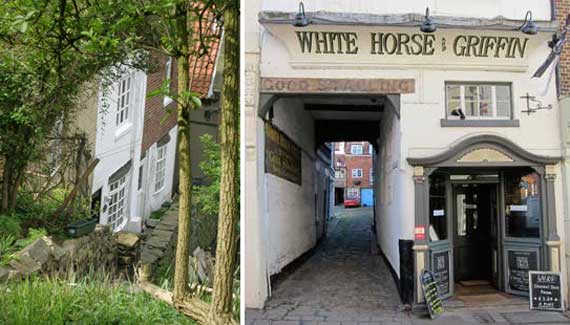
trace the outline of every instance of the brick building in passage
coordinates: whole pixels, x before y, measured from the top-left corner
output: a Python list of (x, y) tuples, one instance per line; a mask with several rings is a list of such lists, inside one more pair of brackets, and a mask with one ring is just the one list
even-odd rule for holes
[(358, 204), (365, 206), (373, 206), (373, 179), (374, 175), (373, 164), (373, 146), (367, 142), (335, 142), (335, 147), (333, 161), (335, 172), (335, 205), (343, 204), (346, 199), (357, 199)]

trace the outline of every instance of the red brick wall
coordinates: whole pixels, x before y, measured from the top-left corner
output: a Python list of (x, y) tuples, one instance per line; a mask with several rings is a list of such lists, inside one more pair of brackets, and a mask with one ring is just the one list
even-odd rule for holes
[[(564, 48), (560, 58), (560, 62), (559, 66), (560, 72), (560, 95), (561, 97), (570, 95), (570, 44), (567, 43)], [(556, 18), (562, 26), (565, 23), (566, 17), (570, 11), (570, 0), (555, 0), (556, 12)]]
[[(336, 168), (337, 161), (340, 161), (346, 168), (346, 187), (367, 188), (374, 186), (370, 182), (370, 170), (373, 168), (372, 163), (372, 155), (369, 154), (369, 144), (366, 142), (363, 143), (363, 155), (351, 155), (351, 144), (362, 144), (362, 142), (346, 142), (344, 147), (345, 153), (344, 155), (335, 153), (334, 161), (333, 163)], [(352, 169), (358, 169), (358, 168), (362, 169), (362, 178), (352, 178)], [(354, 181), (360, 181), (360, 184), (355, 184)], [(338, 143), (334, 146), (338, 151)]]
[[(164, 96), (147, 97), (145, 101), (144, 126), (143, 132), (142, 147), (143, 153), (155, 143), (168, 133), (176, 124), (176, 102), (169, 103), (168, 107), (164, 107)], [(163, 83), (165, 79), (165, 68), (168, 58), (163, 55), (157, 55), (152, 58), (155, 63), (155, 69), (147, 74), (147, 94), (152, 91), (160, 87)], [(177, 72), (176, 61), (172, 61), (171, 88), (174, 93), (177, 88)]]

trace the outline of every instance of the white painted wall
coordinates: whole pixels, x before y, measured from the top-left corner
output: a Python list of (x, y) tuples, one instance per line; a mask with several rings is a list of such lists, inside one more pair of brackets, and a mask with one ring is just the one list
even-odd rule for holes
[(375, 189), (377, 193), (376, 218), (376, 229), (378, 245), (395, 271), (399, 275), (399, 254), (398, 239), (409, 238), (409, 220), (402, 216), (406, 209), (414, 204), (406, 204), (410, 199), (409, 189), (405, 188), (407, 174), (405, 169), (402, 169), (400, 160), (402, 143), (401, 124), (390, 103), (387, 103), (383, 114), (383, 118), (380, 124), (379, 152), (376, 161)]
[[(424, 14), (426, 7), (430, 7), (430, 14), (437, 16), (471, 17), (478, 18), (493, 18), (501, 16), (511, 19), (523, 20), (527, 10), (532, 10), (534, 20), (550, 20), (550, 0), (484, 0), (480, 1), (460, 0), (416, 0), (382, 1), (358, 0), (354, 1), (332, 0), (304, 0), (305, 12), (311, 12), (322, 11), (336, 13), (385, 14), (400, 14), (415, 13)], [(261, 10), (266, 11), (298, 12), (299, 1), (285, 1), (263, 0)]]
[[(94, 171), (92, 193), (102, 188), (102, 209), (109, 190), (108, 178), (131, 159), (131, 167), (127, 177), (126, 212), (125, 222), (114, 230), (121, 230), (127, 226), (132, 211), (136, 211), (136, 200), (133, 196), (136, 191), (136, 181), (138, 173), (140, 151), (144, 118), (144, 103), (146, 91), (146, 75), (140, 71), (129, 70), (125, 72), (133, 76), (131, 92), (131, 104), (129, 108), (129, 117), (127, 122), (119, 126), (115, 123), (117, 104), (117, 84), (113, 85), (111, 89), (102, 92), (99, 96), (99, 109), (97, 119), (97, 129), (95, 157), (101, 159)], [(107, 214), (101, 210), (100, 223), (107, 224)]]
[(155, 192), (156, 170), (158, 148), (156, 142), (146, 151), (145, 162), (145, 167), (142, 188), (142, 197), (143, 201), (141, 205), (143, 210), (141, 212), (140, 216), (144, 219), (148, 218), (152, 212), (160, 209), (164, 202), (171, 200), (172, 196), (172, 192), (174, 172), (176, 152), (177, 136), (177, 125), (169, 131), (170, 140), (166, 145), (166, 166), (165, 183), (161, 190)]
[[(99, 111), (97, 117), (97, 130), (95, 156), (101, 160), (94, 171), (92, 193), (102, 187), (102, 201), (100, 223), (105, 224), (109, 221), (107, 213), (102, 211), (105, 199), (109, 192), (109, 177), (130, 160), (131, 167), (127, 175), (126, 211), (124, 223), (116, 228), (115, 231), (125, 230), (138, 232), (142, 231), (142, 222), (154, 211), (159, 209), (164, 202), (171, 199), (176, 151), (177, 126), (169, 131), (170, 139), (167, 145), (165, 185), (161, 191), (155, 192), (154, 189), (157, 148), (156, 142), (148, 149), (143, 160), (140, 160), (142, 136), (144, 121), (144, 109), (147, 79), (145, 74), (140, 71), (130, 70), (126, 73), (132, 74), (131, 103), (128, 122), (116, 127), (115, 120), (117, 89), (110, 89), (100, 94), (99, 105)], [(138, 183), (141, 165), (143, 169), (143, 182), (140, 191), (138, 187)]]
[(273, 124), (284, 132), (298, 145), (302, 148), (302, 186), (298, 185), (271, 174), (265, 173), (266, 191), (264, 213), (267, 220), (266, 227), (268, 243), (268, 275), (276, 274), (285, 266), (314, 246), (316, 242), (315, 192), (316, 188), (315, 180), (316, 176), (314, 145), (314, 125), (312, 116), (302, 109), (302, 101), (295, 99), (282, 99), (275, 104)]

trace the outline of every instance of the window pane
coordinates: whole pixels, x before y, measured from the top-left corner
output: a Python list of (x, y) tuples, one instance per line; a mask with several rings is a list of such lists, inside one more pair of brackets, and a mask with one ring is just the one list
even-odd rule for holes
[(511, 173), (505, 175), (505, 201), (506, 235), (509, 237), (532, 237), (536, 238), (540, 237), (541, 209), (539, 184), (541, 179), (537, 173), (519, 172), (521, 173)]
[(510, 102), (510, 87), (506, 85), (498, 85), (500, 86), (496, 86), (496, 92), (497, 100), (500, 101), (505, 101)]
[(459, 112), (458, 112), (461, 107), (461, 87), (458, 85), (449, 85), (448, 84), (446, 93), (447, 97), (447, 105), (448, 115), (451, 116), (460, 116)]
[(479, 109), (478, 104), (478, 87), (476, 86), (465, 86), (465, 106), (466, 110), (465, 114), (468, 116), (476, 116), (479, 114), (477, 114)]
[(511, 107), (510, 102), (507, 102), (497, 101), (496, 106), (497, 104), (497, 116), (502, 117), (509, 117), (510, 115)]
[(482, 116), (486, 116), (491, 117), (493, 116), (492, 107), (492, 86), (488, 85), (484, 85), (479, 87), (479, 115)]
[(445, 185), (445, 176), (438, 174), (434, 174), (429, 178), (430, 186), (429, 211), (430, 226), (428, 232), (430, 241), (444, 240), (447, 239), (447, 217), (446, 208)]

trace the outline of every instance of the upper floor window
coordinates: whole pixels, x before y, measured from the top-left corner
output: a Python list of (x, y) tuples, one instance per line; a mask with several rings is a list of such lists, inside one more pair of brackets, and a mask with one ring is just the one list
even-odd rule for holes
[(370, 169), (370, 183), (371, 185), (374, 184), (374, 173), (373, 169)]
[(360, 143), (359, 145), (351, 145), (351, 154), (357, 155), (361, 155), (363, 152), (363, 147)]
[(157, 148), (157, 156), (155, 176), (155, 192), (159, 192), (164, 188), (165, 182), (166, 160), (166, 153), (167, 145), (164, 145)]
[(374, 149), (372, 144), (369, 144), (369, 148), (368, 146), (369, 150), (369, 154), (372, 155), (374, 153)]
[(339, 169), (341, 170), (336, 170), (335, 173), (335, 178), (340, 179), (344, 179), (345, 177), (345, 170), (343, 169)]
[(360, 168), (356, 169), (352, 169), (352, 177), (355, 178), (361, 178), (362, 176), (362, 169)]
[(118, 90), (117, 102), (116, 121), (116, 125), (120, 125), (128, 120), (130, 100), (131, 84), (131, 77), (130, 75), (119, 81)]
[(337, 153), (341, 153), (344, 154), (344, 142), (340, 142), (339, 144), (338, 142), (338, 146), (336, 150)]
[(511, 88), (510, 84), (502, 83), (446, 83), (446, 115), (447, 119), (459, 119), (463, 120), (468, 119), (482, 120), (487, 119), (512, 119), (512, 109)]

